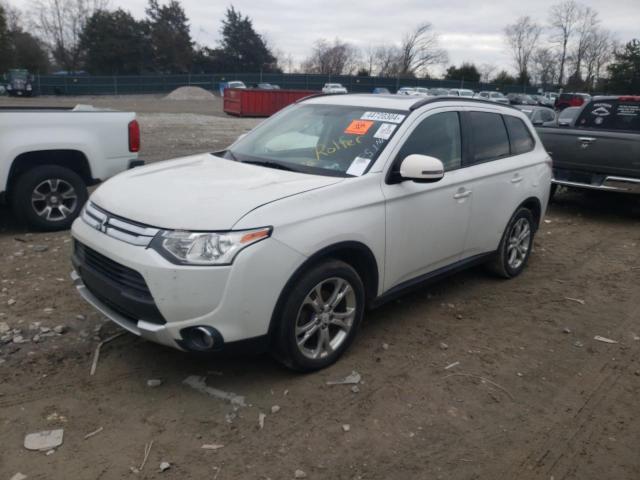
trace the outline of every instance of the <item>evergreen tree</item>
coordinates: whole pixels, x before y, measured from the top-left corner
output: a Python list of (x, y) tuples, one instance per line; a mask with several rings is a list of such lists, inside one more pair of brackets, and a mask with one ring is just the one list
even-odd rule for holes
[(445, 79), (450, 80), (462, 80), (470, 82), (479, 82), (481, 75), (477, 68), (474, 64), (464, 62), (459, 68), (452, 65), (448, 68), (446, 72)]
[(614, 54), (615, 60), (609, 65), (608, 70), (610, 74), (608, 89), (615, 93), (626, 94), (640, 94), (640, 40), (634, 39), (627, 43), (623, 50)]
[(193, 53), (193, 44), (186, 15), (180, 3), (176, 0), (172, 0), (166, 5), (159, 5), (158, 0), (149, 0), (149, 4), (147, 9), (149, 36), (154, 69), (159, 72), (168, 73), (186, 73), (190, 71)]
[(85, 57), (85, 69), (92, 74), (135, 74), (142, 73), (147, 65), (151, 48), (148, 37), (146, 23), (137, 21), (126, 11), (119, 9), (114, 11), (100, 10), (93, 14), (87, 22), (80, 36), (81, 47)]
[(248, 16), (244, 16), (232, 6), (226, 10), (226, 17), (223, 21), (221, 30), (222, 38), (221, 47), (225, 57), (227, 67), (230, 71), (243, 72), (271, 72), (278, 71), (276, 58), (270, 50), (262, 37), (254, 30), (252, 21)]

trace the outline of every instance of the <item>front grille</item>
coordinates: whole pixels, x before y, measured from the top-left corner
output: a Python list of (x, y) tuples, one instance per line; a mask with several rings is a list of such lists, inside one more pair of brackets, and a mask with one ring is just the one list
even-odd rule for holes
[(151, 294), (143, 277), (137, 272), (112, 260), (79, 242), (75, 242), (75, 249), (78, 256), (83, 262), (85, 266), (104, 276), (135, 296), (144, 298), (151, 299)]
[(157, 324), (165, 324), (166, 321), (158, 309), (150, 291), (144, 279), (140, 273), (105, 256), (75, 240), (74, 247), (73, 264), (88, 290), (102, 302), (122, 316), (135, 323), (139, 320)]
[(85, 223), (111, 237), (133, 245), (146, 247), (157, 234), (161, 230), (151, 227), (119, 217), (108, 212), (99, 207), (92, 202), (88, 202), (82, 212), (81, 217)]

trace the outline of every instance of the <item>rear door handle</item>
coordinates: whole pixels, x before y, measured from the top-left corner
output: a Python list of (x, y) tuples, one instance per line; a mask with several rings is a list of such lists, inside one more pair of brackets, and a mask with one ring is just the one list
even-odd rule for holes
[(596, 142), (597, 139), (593, 137), (578, 137), (579, 142), (581, 143), (581, 147), (583, 148), (587, 148), (587, 147), (595, 142)]
[(524, 178), (521, 175), (517, 174), (511, 179), (511, 183), (516, 184), (522, 182)]
[(471, 190), (467, 190), (461, 189), (455, 194), (454, 195), (454, 199), (460, 199), (469, 197), (472, 193), (472, 191)]

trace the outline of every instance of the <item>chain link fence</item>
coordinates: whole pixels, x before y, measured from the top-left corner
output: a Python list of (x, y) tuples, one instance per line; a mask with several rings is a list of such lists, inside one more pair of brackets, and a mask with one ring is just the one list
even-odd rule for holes
[(539, 88), (534, 86), (508, 85), (468, 82), (464, 80), (440, 80), (357, 76), (339, 75), (335, 76), (304, 74), (272, 74), (252, 73), (234, 74), (207, 74), (116, 76), (68, 75), (35, 75), (35, 91), (40, 95), (113, 95), (136, 94), (156, 94), (167, 93), (181, 86), (196, 86), (218, 93), (221, 84), (234, 80), (241, 80), (249, 87), (262, 82), (276, 84), (284, 89), (320, 90), (325, 83), (341, 83), (351, 92), (370, 92), (375, 88), (386, 88), (393, 92), (402, 87), (451, 88), (464, 88), (476, 91), (485, 90), (497, 90), (504, 93), (517, 92), (536, 93)]

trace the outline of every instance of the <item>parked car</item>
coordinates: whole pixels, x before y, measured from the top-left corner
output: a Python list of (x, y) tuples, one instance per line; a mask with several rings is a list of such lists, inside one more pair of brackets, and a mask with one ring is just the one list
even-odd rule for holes
[(545, 146), (553, 157), (554, 185), (640, 194), (640, 96), (607, 96), (594, 98), (579, 109), (576, 120), (565, 126), (538, 128), (539, 134)]
[(286, 365), (302, 372), (324, 368), (338, 359), (352, 342), (367, 308), (377, 306), (418, 284), (485, 261), (505, 279), (520, 275), (529, 260), (533, 239), (547, 206), (552, 163), (526, 116), (516, 109), (457, 98), (425, 98), (371, 95), (312, 96), (271, 117), (223, 151), (157, 163), (134, 173), (124, 173), (98, 187), (73, 228), (75, 282), (80, 294), (104, 315), (136, 335), (185, 351), (217, 351), (242, 347), (269, 351)]
[(244, 82), (240, 81), (229, 81), (228, 83), (227, 81), (225, 88), (234, 89), (232, 88), (239, 89), (246, 89), (247, 87)]
[(280, 89), (280, 87), (279, 86), (275, 84), (265, 83), (258, 83), (255, 88), (269, 90)]
[(399, 95), (416, 95), (417, 92), (416, 91), (414, 87), (403, 87), (399, 88), (396, 94)]
[(11, 69), (6, 76), (6, 91), (9, 96), (18, 96), (31, 97), (33, 94), (33, 78), (26, 69)]
[(449, 91), (448, 89), (440, 88), (433, 88), (429, 89), (429, 94), (433, 96), (449, 96)]
[(510, 93), (506, 95), (506, 96), (509, 101), (510, 105), (538, 105), (538, 101), (531, 96), (526, 94), (518, 93)]
[(458, 96), (472, 98), (474, 97), (474, 93), (472, 90), (466, 89), (450, 89), (447, 93), (451, 96)]
[(553, 126), (557, 125), (555, 109), (534, 105), (535, 106), (527, 105), (516, 105), (515, 107), (524, 113), (531, 121), (533, 125)]
[(388, 94), (392, 93), (389, 91), (389, 89), (382, 87), (377, 87), (373, 89), (372, 93), (377, 94)]
[(585, 103), (590, 101), (591, 97), (589, 94), (583, 93), (562, 93), (556, 100), (555, 105), (556, 109), (562, 110), (568, 107), (580, 107)]
[(93, 109), (79, 106), (73, 109), (57, 108), (24, 108), (0, 107), (0, 201), (10, 204), (17, 218), (32, 227), (43, 230), (56, 230), (69, 228), (72, 222), (79, 213), (87, 198), (87, 186), (95, 184), (127, 169), (145, 163), (137, 159), (140, 146), (140, 132), (135, 113)]
[(327, 94), (343, 94), (347, 93), (347, 90), (342, 84), (338, 83), (325, 83), (325, 84), (322, 89), (322, 93)]
[(430, 90), (430, 89), (423, 87), (416, 87), (415, 90), (415, 94), (419, 96), (428, 97), (432, 96)]
[(555, 108), (555, 101), (543, 95), (539, 94), (535, 95), (530, 95), (537, 103), (537, 105), (551, 108)]
[(583, 107), (568, 107), (558, 112), (557, 117), (557, 126), (566, 127), (574, 125), (577, 118)]
[(474, 98), (476, 98), (498, 103), (509, 105), (510, 103), (508, 98), (504, 96), (501, 92), (489, 91), (481, 91), (476, 94)]

